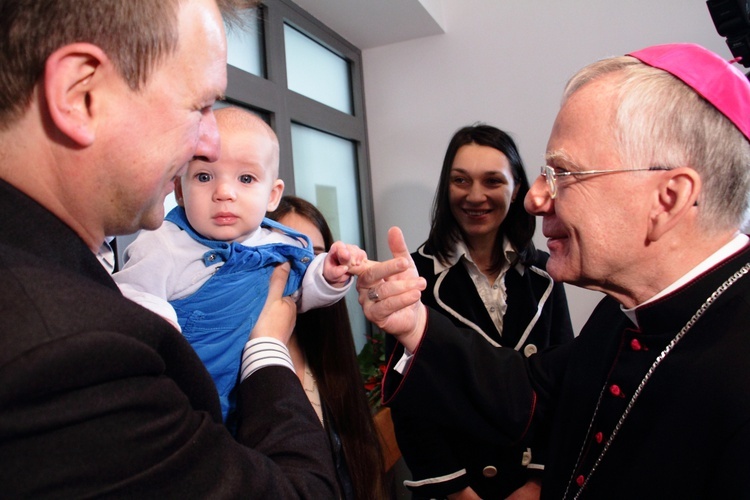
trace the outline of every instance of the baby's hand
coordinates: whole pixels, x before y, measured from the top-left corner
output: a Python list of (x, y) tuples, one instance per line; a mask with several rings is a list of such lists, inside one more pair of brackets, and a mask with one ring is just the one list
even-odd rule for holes
[(343, 287), (348, 281), (350, 276), (358, 275), (365, 270), (368, 262), (366, 252), (358, 247), (358, 246), (337, 241), (331, 247), (324, 261), (323, 275), (327, 282), (333, 286), (339, 288)]

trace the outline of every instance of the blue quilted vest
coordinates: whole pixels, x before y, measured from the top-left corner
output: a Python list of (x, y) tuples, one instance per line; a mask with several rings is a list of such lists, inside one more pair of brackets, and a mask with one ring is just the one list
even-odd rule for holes
[(223, 263), (212, 277), (193, 294), (183, 299), (169, 301), (175, 310), (183, 333), (205, 365), (213, 379), (218, 390), (223, 418), (229, 425), (236, 406), (236, 397), (234, 391), (238, 383), (242, 351), (265, 303), (268, 294), (270, 275), (277, 264), (289, 261), (291, 265), (290, 275), (283, 294), (290, 295), (300, 288), (304, 274), (314, 256), (311, 242), (308, 237), (267, 218), (263, 219), (262, 226), (278, 230), (304, 243), (304, 248), (282, 243), (274, 243), (251, 247), (240, 244), (206, 239), (194, 231), (188, 222), (183, 207), (175, 207), (165, 218), (185, 231), (195, 240), (207, 247), (207, 251), (203, 254), (203, 262), (207, 267)]

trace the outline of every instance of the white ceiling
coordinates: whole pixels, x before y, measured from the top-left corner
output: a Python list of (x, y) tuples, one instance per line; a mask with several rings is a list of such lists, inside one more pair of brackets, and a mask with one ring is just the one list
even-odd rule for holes
[(412, 39), (445, 33), (442, 17), (441, 0), (292, 0), (298, 5), (357, 47), (362, 50)]

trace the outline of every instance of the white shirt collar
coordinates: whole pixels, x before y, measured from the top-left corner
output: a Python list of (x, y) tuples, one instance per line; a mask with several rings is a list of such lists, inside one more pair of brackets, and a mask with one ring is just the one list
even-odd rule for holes
[(704, 272), (715, 266), (741, 250), (745, 247), (750, 239), (747, 235), (739, 233), (729, 242), (676, 281), (660, 292), (641, 304), (638, 305), (633, 308), (627, 309), (621, 306), (621, 309), (636, 326), (638, 325), (636, 315), (637, 308), (650, 303), (682, 287)]
[[(434, 270), (435, 274), (439, 274), (444, 271), (452, 267), (464, 256), (468, 261), (473, 262), (467, 246), (463, 240), (459, 240), (451, 256), (445, 265), (440, 262), (438, 258), (434, 258)], [(503, 236), (503, 249), (505, 260), (515, 267), (519, 274), (524, 275), (525, 267), (521, 264), (517, 253), (507, 238)]]
[(110, 275), (115, 272), (115, 264), (116, 262), (114, 252), (110, 244), (114, 237), (107, 237), (103, 242), (98, 251), (96, 256), (100, 263)]

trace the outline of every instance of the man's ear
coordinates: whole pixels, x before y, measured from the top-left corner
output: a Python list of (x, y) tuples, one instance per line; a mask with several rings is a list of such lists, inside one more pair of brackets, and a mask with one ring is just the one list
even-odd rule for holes
[(683, 167), (668, 171), (666, 179), (659, 183), (657, 196), (651, 212), (649, 232), (649, 239), (656, 241), (682, 221), (689, 212), (695, 209), (702, 185), (700, 176), (693, 168)]
[(285, 184), (282, 179), (276, 179), (271, 190), (267, 207), (268, 212), (274, 211), (278, 206), (282, 197)]
[(93, 94), (102, 83), (102, 64), (111, 64), (105, 53), (97, 46), (86, 43), (74, 43), (60, 48), (50, 55), (45, 64), (44, 91), (48, 110), (53, 123), (64, 135), (77, 144), (84, 147), (92, 144), (95, 138), (94, 107), (95, 99)]

